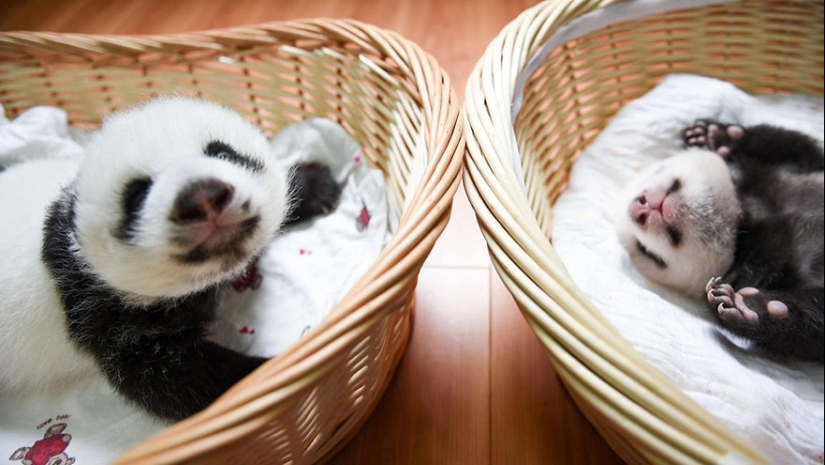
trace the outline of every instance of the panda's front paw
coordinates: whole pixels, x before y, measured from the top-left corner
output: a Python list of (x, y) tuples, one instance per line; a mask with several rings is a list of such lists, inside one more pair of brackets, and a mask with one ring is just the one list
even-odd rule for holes
[(684, 131), (684, 139), (687, 146), (703, 148), (714, 152), (723, 157), (729, 156), (739, 145), (744, 136), (744, 128), (738, 125), (727, 125), (709, 120), (697, 120)]
[(759, 324), (759, 314), (745, 304), (742, 294), (736, 292), (731, 285), (721, 282), (720, 278), (715, 278), (706, 285), (706, 294), (709, 307), (717, 312), (719, 319), (727, 326), (751, 326)]
[(781, 320), (787, 317), (789, 313), (788, 305), (784, 302), (773, 298), (771, 292), (765, 293), (754, 287), (746, 287), (736, 290), (729, 284), (721, 282), (721, 278), (714, 278), (706, 284), (707, 301), (711, 310), (716, 311), (721, 322), (730, 329), (740, 329), (753, 328), (765, 324), (771, 324), (766, 322), (772, 320)]
[(289, 223), (305, 220), (316, 216), (328, 214), (336, 208), (340, 198), (341, 188), (333, 177), (328, 166), (315, 162), (307, 162), (294, 165), (290, 186), (290, 195), (293, 200), (293, 207), (287, 221)]

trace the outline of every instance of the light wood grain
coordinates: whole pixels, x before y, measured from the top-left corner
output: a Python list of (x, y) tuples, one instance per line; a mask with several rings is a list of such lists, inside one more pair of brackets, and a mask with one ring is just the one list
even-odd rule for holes
[[(576, 408), (564, 390), (544, 352), (490, 266), (485, 245), (462, 189), (458, 192), (451, 221), (421, 273), (417, 294), (417, 311), (410, 344), (382, 401), (357, 435), (331, 462), (336, 465), (359, 464), (606, 464), (621, 463)], [(399, 32), (434, 55), (451, 77), (459, 95), (463, 95), (466, 78), (488, 44), (509, 21), (534, 2), (525, 0), (330, 0), (312, 1), (220, 0), (134, 0), (0, 0), (0, 30), (28, 30), (117, 34), (149, 34), (191, 31), (308, 17), (353, 18)]]
[(606, 464), (622, 463), (611, 450), (604, 446), (594, 428), (587, 422), (557, 378), (555, 371), (545, 351), (540, 349), (536, 336), (522, 317), (513, 317), (518, 311), (515, 302), (496, 273), (490, 269), (491, 289), (491, 365), (495, 370), (491, 380), (491, 422), (492, 426), (491, 463), (496, 464)]
[(395, 378), (378, 407), (354, 441), (331, 461), (335, 465), (385, 463), (404, 465), (431, 464), (489, 464), (490, 451), (489, 380), (490, 373), (488, 344), (489, 322), (485, 317), (489, 308), (488, 271), (483, 269), (424, 268), (420, 275), (415, 327), (406, 354), (399, 367)]

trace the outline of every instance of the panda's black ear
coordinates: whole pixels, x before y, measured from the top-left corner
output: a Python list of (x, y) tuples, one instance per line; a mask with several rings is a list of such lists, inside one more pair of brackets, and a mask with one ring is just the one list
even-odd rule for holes
[(208, 143), (204, 150), (204, 152), (207, 156), (227, 161), (238, 165), (254, 173), (260, 172), (264, 170), (264, 166), (261, 162), (250, 157), (239, 153), (226, 143), (221, 141), (213, 141)]
[(137, 230), (137, 223), (141, 209), (142, 209), (152, 184), (151, 178), (137, 178), (130, 181), (121, 193), (121, 200), (123, 216), (115, 235), (119, 239), (127, 241), (133, 238)]

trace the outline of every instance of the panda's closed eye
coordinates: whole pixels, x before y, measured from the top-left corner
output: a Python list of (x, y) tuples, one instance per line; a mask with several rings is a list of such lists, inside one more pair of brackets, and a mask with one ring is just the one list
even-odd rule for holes
[(212, 141), (205, 147), (204, 151), (207, 156), (227, 161), (238, 165), (252, 172), (257, 173), (263, 171), (264, 167), (262, 163), (250, 157), (240, 154), (227, 144), (220, 141)]
[(666, 262), (658, 255), (654, 253), (637, 240), (636, 242), (637, 250), (643, 255), (652, 261), (657, 267), (661, 269), (665, 269), (668, 267)]
[(123, 216), (120, 224), (116, 232), (116, 237), (124, 241), (132, 239), (137, 231), (137, 224), (140, 212), (143, 207), (147, 196), (152, 185), (152, 180), (148, 178), (137, 178), (130, 181), (126, 186), (121, 195), (121, 200), (123, 212)]

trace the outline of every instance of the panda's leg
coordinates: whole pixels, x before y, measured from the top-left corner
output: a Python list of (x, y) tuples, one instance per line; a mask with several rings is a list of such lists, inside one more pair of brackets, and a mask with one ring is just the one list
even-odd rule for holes
[(329, 214), (338, 204), (341, 189), (332, 175), (329, 168), (325, 165), (313, 162), (308, 163), (300, 163), (294, 166), (290, 180), (289, 192), (293, 204), (285, 223), (287, 225), (321, 215)]
[(183, 343), (173, 340), (173, 335), (123, 346), (100, 357), (101, 367), (111, 382), (122, 395), (158, 417), (177, 421), (190, 416), (204, 409), (232, 386), (265, 362), (266, 358), (247, 356), (205, 340)]
[(708, 307), (716, 315), (723, 326), (734, 333), (752, 340), (762, 347), (781, 355), (787, 355), (806, 360), (822, 361), (825, 356), (823, 349), (823, 288), (784, 290), (769, 290), (746, 287), (736, 290), (729, 284), (715, 278), (706, 285)]
[(816, 141), (806, 135), (799, 132), (768, 125), (759, 125), (746, 128), (738, 125), (727, 125), (711, 120), (699, 120), (685, 130), (684, 137), (686, 145), (704, 148), (716, 152), (721, 156), (735, 160), (748, 159), (771, 165), (791, 165), (802, 172), (822, 171), (825, 166), (825, 158)]

